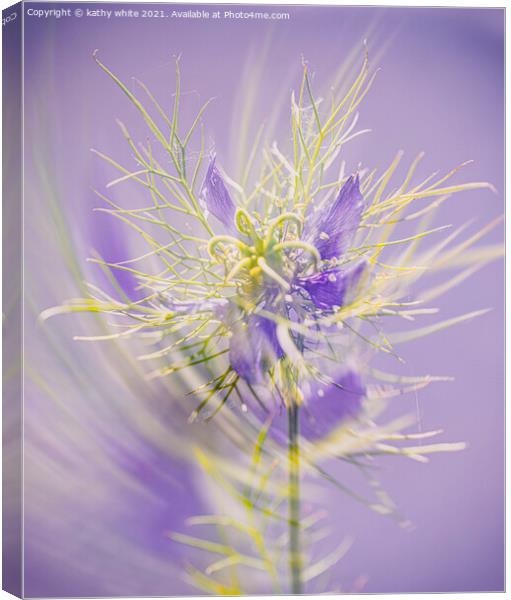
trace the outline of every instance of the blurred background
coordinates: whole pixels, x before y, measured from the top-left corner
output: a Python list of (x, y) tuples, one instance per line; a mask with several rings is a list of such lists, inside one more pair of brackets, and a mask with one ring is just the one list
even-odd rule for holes
[[(359, 127), (373, 131), (350, 142), (344, 155), (348, 171), (360, 165), (385, 170), (399, 149), (405, 151), (402, 173), (420, 151), (426, 152), (417, 179), (474, 160), (455, 181), (490, 181), (498, 191), (465, 192), (443, 204), (439, 224), (468, 225), (469, 235), (504, 212), (503, 10), (372, 8), (286, 6), (275, 10), (289, 13), (290, 19), (279, 21), (130, 18), (25, 18), (25, 350), (27, 381), (25, 388), (25, 596), (176, 595), (195, 592), (182, 577), (182, 565), (189, 551), (168, 539), (167, 532), (182, 530), (187, 517), (203, 512), (210, 502), (187, 454), (187, 443), (212, 434), (202, 425), (187, 424), (188, 413), (171, 399), (184, 393), (177, 382), (144, 380), (144, 365), (135, 360), (137, 342), (98, 345), (73, 341), (73, 336), (90, 332), (91, 318), (61, 317), (42, 324), (36, 319), (42, 310), (83, 294), (83, 280), (110, 285), (100, 268), (85, 260), (96, 253), (111, 262), (134, 254), (121, 223), (92, 209), (101, 203), (92, 189), (102, 191), (117, 174), (90, 151), (92, 147), (136, 168), (115, 120), (128, 124), (134, 140), (146, 141), (147, 133), (134, 108), (91, 58), (94, 49), (114, 73), (135, 90), (134, 78), (142, 81), (169, 111), (175, 86), (174, 57), (181, 54), (183, 119), (189, 123), (205, 100), (214, 98), (204, 118), (206, 149), (215, 148), (221, 165), (235, 180), (259, 127), (264, 120), (280, 139), (288, 139), (288, 99), (300, 81), (302, 57), (309, 63), (315, 89), (326, 91), (339, 67), (354, 51), (363, 59), (363, 39), (367, 39), (372, 67), (381, 67), (372, 89), (360, 109)], [(485, 307), (493, 310), (478, 319), (412, 343), (402, 350), (407, 375), (452, 375), (455, 381), (427, 387), (415, 397), (398, 398), (392, 410), (419, 414), (422, 429), (445, 429), (444, 439), (469, 443), (465, 452), (435, 456), (425, 466), (394, 457), (380, 461), (379, 479), (413, 527), (407, 531), (330, 488), (325, 493), (334, 536), (352, 535), (356, 543), (335, 569), (334, 582), (346, 591), (401, 592), (495, 591), (503, 589), (504, 278), (502, 262), (493, 263), (437, 301), (442, 319)], [(117, 185), (109, 197), (122, 204), (138, 203), (135, 189)], [(134, 282), (125, 274), (117, 282), (132, 294)], [(503, 226), (492, 231), (487, 242), (502, 242)], [(38, 10), (59, 6), (37, 3)], [(72, 4), (84, 9), (103, 5)], [(123, 5), (104, 4), (110, 11)]]

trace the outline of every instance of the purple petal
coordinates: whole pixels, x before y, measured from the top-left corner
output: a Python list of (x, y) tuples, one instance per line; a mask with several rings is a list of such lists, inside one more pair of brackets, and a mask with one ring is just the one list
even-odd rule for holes
[(310, 239), (324, 260), (327, 260), (344, 255), (351, 245), (359, 225), (364, 208), (364, 200), (359, 187), (359, 177), (351, 175), (341, 189), (336, 199), (330, 207), (312, 221), (310, 226), (305, 228), (305, 239)]
[(229, 359), (231, 366), (239, 376), (251, 384), (256, 384), (261, 381), (262, 375), (260, 366), (262, 351), (259, 343), (255, 341), (249, 343), (249, 336), (246, 324), (240, 324), (232, 333), (229, 352)]
[(366, 262), (364, 261), (349, 269), (339, 267), (334, 269), (330, 269), (304, 278), (298, 278), (295, 283), (307, 292), (316, 307), (325, 310), (329, 310), (336, 306), (341, 307), (350, 303), (354, 296), (362, 275), (366, 268)]
[(359, 375), (351, 371), (337, 379), (336, 385), (331, 385), (325, 388), (318, 386), (311, 391), (306, 403), (301, 409), (300, 427), (302, 436), (309, 440), (315, 440), (329, 434), (344, 420), (356, 417), (360, 412), (366, 389)]
[[(366, 390), (361, 378), (356, 372), (350, 370), (335, 378), (335, 383), (324, 386), (315, 382), (305, 396), (305, 403), (300, 407), (299, 416), (300, 435), (310, 441), (315, 441), (329, 435), (346, 420), (356, 418), (361, 412)], [(272, 423), (268, 434), (277, 442), (283, 445), (287, 445), (288, 435), (288, 425), (286, 409), (282, 405), (275, 403), (267, 403), (266, 408), (271, 410), (272, 416)], [(251, 409), (256, 416), (263, 421), (268, 418), (268, 413), (262, 410), (257, 404), (253, 402)]]
[(231, 198), (224, 182), (218, 170), (215, 165), (215, 157), (213, 157), (208, 168), (201, 192), (201, 203), (206, 213), (210, 213), (220, 221), (228, 228), (233, 228), (235, 218), (236, 208)]
[(256, 316), (255, 318), (257, 323), (256, 325), (260, 330), (264, 336), (265, 341), (269, 346), (270, 352), (279, 359), (284, 357), (284, 352), (278, 340), (277, 333), (277, 327), (276, 322), (261, 316)]
[(229, 359), (231, 365), (238, 375), (249, 383), (255, 385), (263, 382), (266, 374), (279, 358), (284, 355), (277, 338), (275, 322), (255, 314), (246, 318), (234, 320), (230, 324), (232, 335), (230, 340)]

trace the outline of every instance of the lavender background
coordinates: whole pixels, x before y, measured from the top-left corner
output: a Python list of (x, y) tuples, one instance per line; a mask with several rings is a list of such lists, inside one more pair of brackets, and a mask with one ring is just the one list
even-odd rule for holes
[[(190, 117), (202, 101), (215, 96), (206, 118), (209, 147), (214, 143), (224, 169), (235, 172), (232, 138), (240, 135), (232, 116), (246, 85), (245, 70), (248, 63), (259, 94), (253, 108), (253, 131), (279, 98), (286, 101), (298, 75), (302, 55), (308, 60), (317, 83), (326, 82), (349, 52), (367, 37), (372, 58), (382, 69), (361, 110), (360, 126), (374, 131), (350, 143), (345, 156), (350, 170), (359, 163), (383, 169), (401, 148), (409, 162), (422, 150), (427, 153), (420, 174), (449, 169), (467, 159), (476, 161), (458, 180), (489, 180), (499, 191), (468, 192), (446, 203), (441, 221), (458, 225), (474, 219), (470, 232), (504, 212), (503, 48), (504, 10), (309, 7), (288, 6), (274, 9), (291, 13), (289, 22), (82, 18), (42, 19), (25, 16), (26, 260), (29, 309), (32, 315), (77, 293), (72, 277), (77, 263), (62, 258), (59, 244), (65, 244), (55, 202), (59, 202), (79, 264), (88, 273), (95, 273), (84, 261), (94, 246), (109, 260), (123, 257), (123, 231), (91, 208), (97, 204), (90, 187), (101, 187), (114, 176), (88, 151), (91, 146), (128, 161), (125, 144), (115, 123), (116, 116), (130, 125), (135, 139), (146, 136), (132, 107), (90, 58), (94, 48), (120, 79), (140, 78), (158, 98), (169, 103), (174, 88), (172, 55), (182, 54), (184, 113)], [(27, 362), (46, 387), (30, 383), (26, 390), (26, 452), (25, 595), (190, 594), (177, 574), (183, 553), (162, 536), (162, 531), (180, 527), (185, 517), (200, 512), (201, 501), (191, 473), (179, 463), (153, 448), (149, 437), (132, 428), (118, 400), (124, 393), (139, 402), (135, 381), (119, 382), (112, 374), (112, 355), (79, 348), (67, 341), (74, 331), (70, 320), (52, 326), (52, 345), (35, 319), (27, 328)], [(457, 380), (422, 390), (417, 399), (424, 429), (444, 428), (444, 439), (468, 441), (466, 452), (435, 456), (427, 466), (398, 459), (382, 461), (381, 479), (415, 529), (410, 533), (331, 490), (329, 497), (335, 533), (355, 535), (354, 547), (336, 569), (335, 578), (348, 590), (367, 577), (365, 592), (501, 591), (504, 586), (503, 555), (504, 306), (503, 265), (495, 262), (436, 303), (445, 318), (488, 306), (494, 310), (477, 320), (407, 345), (405, 373), (453, 375)], [(416, 398), (407, 398), (395, 411), (416, 410)], [(114, 478), (107, 463), (95, 459), (99, 449), (115, 465)], [(25, 8), (59, 8), (63, 5), (26, 3)], [(156, 404), (162, 406), (164, 390), (151, 390)], [(502, 241), (503, 228), (495, 229), (488, 241)], [(282, 117), (276, 130), (288, 125)]]

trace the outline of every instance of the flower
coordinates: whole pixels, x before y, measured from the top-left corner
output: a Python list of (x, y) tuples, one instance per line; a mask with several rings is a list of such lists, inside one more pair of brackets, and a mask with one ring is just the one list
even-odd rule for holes
[[(218, 219), (235, 237), (220, 236), (217, 243), (231, 245), (233, 252), (226, 261), (226, 266), (237, 285), (237, 294), (230, 299), (230, 308), (220, 316), (231, 332), (229, 355), (230, 365), (240, 377), (252, 385), (263, 383), (277, 361), (287, 356), (279, 337), (278, 321), (280, 317), (302, 323), (306, 320), (316, 320), (347, 305), (354, 297), (367, 267), (366, 261), (360, 260), (355, 264), (346, 257), (360, 224), (364, 205), (358, 174), (348, 177), (332, 204), (306, 220), (304, 227), (298, 214), (285, 213), (262, 225), (255, 222), (244, 209), (237, 209), (217, 168), (213, 156), (206, 174), (201, 193), (205, 211)], [(296, 335), (292, 342), (298, 346), (300, 342)], [(216, 250), (215, 239), (209, 246)]]
[[(96, 62), (129, 99), (147, 125), (151, 138), (140, 151), (129, 142), (138, 166), (133, 172), (101, 153), (96, 153), (121, 173), (110, 185), (127, 184), (141, 186), (150, 203), (130, 211), (97, 192), (108, 207), (98, 208), (130, 226), (149, 248), (114, 263), (93, 259), (105, 269), (130, 275), (136, 283), (136, 294), (111, 294), (90, 282), (86, 296), (44, 311), (44, 318), (63, 312), (89, 312), (110, 315), (113, 333), (78, 337), (94, 341), (137, 336), (152, 349), (138, 358), (156, 364), (147, 377), (165, 377), (192, 368), (183, 378), (195, 396), (204, 395), (191, 417), (206, 408), (212, 417), (232, 398), (237, 398), (243, 408), (262, 398), (265, 409), (276, 417), (283, 406), (292, 412), (301, 404), (302, 430), (330, 413), (320, 393), (332, 387), (337, 418), (346, 414), (335, 401), (354, 409), (364, 401), (364, 417), (374, 414), (373, 383), (367, 382), (367, 394), (360, 379), (369, 353), (358, 352), (360, 347), (398, 357), (395, 345), (453, 325), (485, 312), (477, 311), (404, 332), (386, 330), (386, 324), (409, 323), (420, 316), (435, 313), (438, 309), (424, 305), (503, 253), (500, 247), (472, 248), (497, 221), (462, 242), (455, 241), (461, 229), (425, 248), (422, 240), (447, 228), (423, 228), (444, 201), (458, 192), (492, 188), (486, 183), (445, 184), (463, 165), (440, 177), (415, 178), (422, 155), (413, 160), (399, 185), (394, 178), (402, 153), (380, 174), (370, 169), (344, 176), (346, 142), (367, 130), (352, 133), (358, 119), (358, 107), (371, 85), (367, 55), (352, 85), (332, 92), (332, 102), (320, 102), (313, 94), (306, 63), (299, 93), (291, 95), (291, 151), (282, 153), (277, 139), (258, 140), (239, 182), (225, 179), (212, 156), (201, 185), (199, 176), (204, 170), (204, 144), (198, 134), (207, 102), (185, 134), (179, 118), (180, 97), (176, 91), (173, 121), (158, 125), (139, 98), (94, 55)], [(469, 270), (430, 290), (426, 296), (412, 295), (415, 282), (449, 268), (465, 267)], [(412, 385), (427, 385), (432, 378), (417, 378)], [(131, 140), (127, 127), (120, 123), (124, 138)], [(382, 380), (402, 382), (399, 377), (385, 375)], [(226, 183), (238, 192), (234, 202)], [(404, 224), (407, 235), (394, 234)], [(181, 74), (176, 64), (177, 91)], [(155, 141), (161, 152), (153, 152)]]

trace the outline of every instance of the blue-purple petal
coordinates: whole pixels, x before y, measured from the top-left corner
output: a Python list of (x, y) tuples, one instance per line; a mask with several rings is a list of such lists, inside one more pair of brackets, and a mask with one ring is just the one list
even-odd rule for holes
[[(299, 411), (299, 432), (301, 436), (310, 441), (316, 441), (326, 437), (342, 424), (348, 420), (357, 418), (361, 413), (366, 390), (364, 383), (357, 372), (350, 370), (335, 378), (335, 382), (325, 386), (315, 382), (305, 395), (305, 401)], [(284, 445), (288, 444), (288, 425), (286, 409), (280, 403), (265, 403), (266, 411), (262, 409), (257, 403), (253, 402), (250, 410), (262, 421), (268, 420), (268, 409), (272, 415), (272, 421), (269, 434), (271, 438), (280, 444)]]
[(366, 262), (364, 261), (351, 268), (345, 268), (339, 267), (314, 274), (308, 277), (300, 278), (296, 279), (296, 285), (305, 290), (316, 307), (323, 310), (330, 310), (337, 306), (340, 307), (347, 305), (353, 300), (363, 274), (366, 268)]
[(325, 437), (329, 434), (344, 421), (354, 418), (360, 413), (364, 396), (366, 392), (365, 387), (359, 375), (352, 370), (337, 379), (336, 385), (330, 385), (325, 388), (317, 386), (312, 390), (306, 403), (301, 409), (300, 432), (303, 437), (312, 441)]
[(210, 213), (226, 226), (230, 229), (234, 227), (236, 209), (235, 205), (230, 196), (222, 177), (215, 164), (215, 157), (213, 157), (208, 168), (201, 192), (201, 202), (206, 213)]
[(273, 321), (257, 315), (251, 315), (242, 319), (231, 320), (230, 329), (232, 333), (229, 350), (229, 359), (231, 366), (240, 377), (252, 385), (259, 384), (263, 382), (268, 371), (284, 354), (276, 336), (276, 326)]
[(327, 260), (344, 255), (351, 245), (359, 226), (364, 207), (364, 199), (360, 191), (358, 175), (352, 175), (346, 181), (332, 205), (314, 218), (308, 221), (311, 225), (305, 226), (304, 237), (307, 241), (311, 241), (320, 253), (322, 259)]
[(279, 359), (284, 357), (284, 352), (278, 340), (277, 331), (277, 326), (275, 321), (259, 316), (255, 316), (256, 323), (256, 327), (259, 328), (264, 336), (265, 343), (268, 344), (271, 353)]
[(250, 336), (248, 332), (248, 325), (245, 323), (240, 323), (240, 325), (233, 329), (229, 350), (229, 361), (231, 366), (241, 378), (251, 384), (257, 384), (262, 380), (261, 363), (262, 350), (261, 345), (258, 341), (254, 340), (250, 343)]

